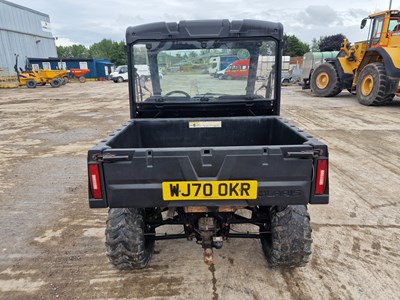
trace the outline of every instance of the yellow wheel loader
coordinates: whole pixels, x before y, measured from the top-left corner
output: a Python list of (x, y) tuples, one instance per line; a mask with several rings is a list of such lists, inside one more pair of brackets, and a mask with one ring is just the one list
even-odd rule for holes
[(392, 101), (395, 95), (398, 91), (398, 85), (400, 77), (400, 11), (396, 10), (388, 10), (373, 14), (361, 21), (361, 29), (363, 29), (367, 23), (368, 19), (370, 20), (369, 32), (367, 41), (357, 42), (349, 48), (347, 40), (344, 40), (340, 52), (336, 58), (330, 59), (316, 67), (311, 77), (310, 84), (313, 91), (317, 96), (326, 97), (336, 96), (344, 89), (356, 94), (359, 102), (364, 105), (384, 105)]

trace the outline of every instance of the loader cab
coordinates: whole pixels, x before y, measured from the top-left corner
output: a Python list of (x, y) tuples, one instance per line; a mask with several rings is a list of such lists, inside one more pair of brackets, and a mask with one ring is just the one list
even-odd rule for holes
[[(371, 21), (368, 41), (371, 48), (385, 47), (390, 46), (394, 41), (397, 45), (400, 41), (400, 11), (393, 11), (386, 11), (377, 13), (369, 16), (369, 18)], [(361, 24), (362, 29), (366, 23), (366, 19), (364, 19)]]

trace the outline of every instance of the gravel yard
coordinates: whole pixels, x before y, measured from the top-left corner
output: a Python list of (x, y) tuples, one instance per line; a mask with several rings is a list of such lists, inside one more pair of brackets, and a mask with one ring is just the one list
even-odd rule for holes
[(380, 107), (366, 107), (359, 104), (356, 98), (345, 91), (335, 98), (318, 98), (296, 86), (282, 87), (282, 116), (328, 145), (330, 152), (330, 205), (309, 206), (313, 231), (313, 256), (307, 267), (294, 270), (270, 269), (264, 257), (259, 240), (233, 239), (225, 243), (222, 249), (214, 251), (215, 269), (204, 264), (201, 246), (185, 240), (157, 241), (153, 258), (147, 269), (129, 272), (113, 269), (105, 257), (104, 232), (107, 209), (88, 209), (86, 151), (129, 118), (127, 83), (89, 82), (84, 84), (70, 83), (57, 89), (47, 87), (0, 90), (0, 299), (166, 299), (349, 299), (400, 299), (400, 102), (398, 97), (391, 105)]

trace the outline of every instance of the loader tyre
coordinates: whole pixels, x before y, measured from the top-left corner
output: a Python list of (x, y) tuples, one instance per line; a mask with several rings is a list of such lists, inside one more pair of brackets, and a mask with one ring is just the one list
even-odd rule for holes
[(138, 269), (146, 267), (152, 256), (154, 247), (154, 241), (145, 236), (145, 233), (154, 232), (154, 230), (149, 230), (144, 221), (144, 209), (128, 208), (111, 208), (109, 211), (106, 228), (106, 254), (110, 262), (118, 269), (123, 270)]
[(360, 73), (357, 80), (357, 96), (359, 103), (364, 105), (369, 106), (385, 105), (393, 100), (394, 94), (387, 92), (388, 87), (394, 86), (397, 87), (396, 81), (390, 80), (386, 74), (386, 70), (384, 64), (380, 62), (371, 63), (364, 67)]
[(271, 208), (270, 213), (271, 223), (270, 225), (271, 233), (265, 233), (259, 235), (264, 253), (271, 267), (279, 266), (292, 268), (304, 266), (308, 263), (311, 252), (311, 246), (312, 242), (311, 235), (310, 217), (305, 205), (295, 205), (293, 206), (288, 206), (282, 210), (277, 207)]
[(388, 104), (392, 102), (395, 96), (395, 94), (389, 94), (389, 96), (388, 94), (384, 100), (383, 98), (382, 105), (384, 105)]
[(26, 83), (27, 88), (36, 88), (37, 84), (34, 80), (27, 80)]
[(332, 97), (338, 95), (342, 91), (337, 70), (333, 64), (325, 62), (317, 66), (313, 72), (311, 76), (310, 84), (312, 90), (317, 96), (324, 97)]
[(57, 78), (55, 78), (50, 81), (50, 85), (54, 88), (57, 88), (61, 86), (61, 80)]

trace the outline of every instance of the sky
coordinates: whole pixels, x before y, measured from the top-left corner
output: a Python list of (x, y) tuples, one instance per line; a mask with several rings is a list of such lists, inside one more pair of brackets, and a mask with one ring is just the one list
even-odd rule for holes
[[(285, 34), (294, 34), (306, 43), (310, 43), (313, 38), (340, 33), (344, 34), (352, 42), (365, 40), (368, 34), (368, 25), (362, 31), (359, 27), (362, 19), (368, 15), (377, 11), (388, 9), (390, 0), (313, 0), (309, 1), (289, 0), (170, 0), (106, 0), (87, 1), (81, 0), (7, 0), (18, 4), (48, 14), (50, 18), (53, 36), (57, 38), (56, 44), (65, 46), (77, 43), (88, 46), (104, 38), (108, 38), (116, 41), (124, 40), (126, 27), (158, 21), (171, 21), (202, 19), (228, 19), (232, 20), (245, 19), (258, 19), (283, 23)], [(400, 0), (392, 0), (392, 9), (400, 9)]]

